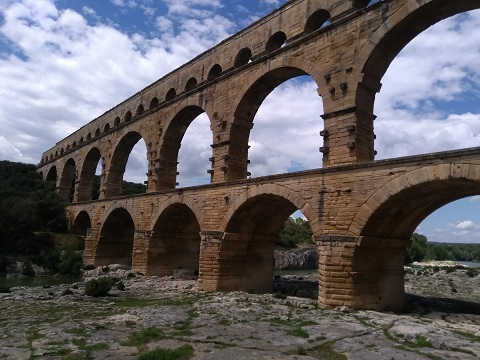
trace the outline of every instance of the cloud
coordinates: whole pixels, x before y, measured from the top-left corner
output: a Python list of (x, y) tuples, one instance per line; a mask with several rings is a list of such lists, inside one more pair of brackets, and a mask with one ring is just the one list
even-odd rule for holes
[(463, 221), (456, 225), (456, 228), (460, 230), (470, 230), (478, 227), (475, 223), (470, 220), (465, 220), (467, 221)]
[(122, 7), (128, 7), (133, 8), (137, 6), (137, 2), (134, 0), (110, 0), (114, 5)]

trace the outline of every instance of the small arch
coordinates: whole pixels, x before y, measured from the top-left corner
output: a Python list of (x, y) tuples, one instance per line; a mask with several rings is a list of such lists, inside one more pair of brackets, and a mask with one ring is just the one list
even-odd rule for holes
[(265, 50), (267, 54), (281, 48), (286, 42), (286, 35), (284, 32), (280, 31), (275, 33), (269, 38), (269, 39), (266, 45)]
[(55, 157), (58, 157), (59, 153), (57, 149), (55, 152)]
[(371, 0), (353, 0), (353, 6), (355, 9), (359, 9), (367, 7)]
[(132, 114), (130, 110), (126, 112), (124, 117), (124, 121), (127, 122), (131, 121), (132, 117)]
[(110, 126), (109, 123), (106, 123), (104, 127), (104, 132), (108, 132), (110, 130)]
[(176, 96), (176, 90), (173, 88), (172, 88), (167, 92), (165, 100), (168, 101), (169, 101), (173, 100)]
[(84, 138), (82, 137), (81, 136), (79, 143), (82, 144), (84, 142)]
[(136, 116), (142, 115), (144, 111), (144, 107), (141, 103), (140, 106), (139, 104), (136, 110)]
[(187, 92), (193, 90), (197, 85), (197, 81), (195, 77), (191, 77), (187, 82), (185, 87), (185, 91)]
[(117, 116), (114, 120), (114, 127), (118, 127), (120, 123), (121, 122), (120, 117)]
[(209, 81), (211, 81), (219, 77), (222, 73), (222, 67), (218, 64), (214, 64), (216, 65), (213, 65), (208, 74), (207, 79)]
[(327, 10), (321, 9), (316, 11), (308, 18), (308, 19), (305, 25), (304, 32), (307, 34), (311, 33), (329, 24), (328, 20), (329, 20), (331, 16), (329, 12)]
[(74, 141), (72, 145), (72, 148), (76, 147), (77, 145), (76, 141)]
[(50, 160), (53, 160), (53, 154), (50, 155)]
[(67, 144), (66, 151), (68, 151), (72, 148), (70, 147), (72, 146), (68, 145)]
[(235, 59), (234, 63), (234, 67), (237, 68), (245, 65), (249, 63), (252, 57), (252, 53), (250, 49), (248, 48), (242, 48), (238, 53)]
[(150, 110), (152, 110), (159, 106), (159, 101), (157, 97), (153, 97), (150, 102), (149, 107)]
[(87, 140), (87, 141), (91, 139), (92, 136), (91, 133), (88, 133), (86, 138)]
[(60, 153), (62, 156), (64, 154), (64, 150), (65, 149), (61, 148)]
[(100, 130), (98, 127), (97, 130), (95, 132), (95, 137), (98, 137), (100, 134)]

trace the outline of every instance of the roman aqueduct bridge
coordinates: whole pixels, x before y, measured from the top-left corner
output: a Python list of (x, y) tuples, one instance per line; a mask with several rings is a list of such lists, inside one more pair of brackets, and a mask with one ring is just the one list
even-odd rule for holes
[[(324, 308), (342, 305), (367, 309), (402, 308), (404, 301), (403, 257), (411, 235), (420, 222), (433, 211), (454, 200), (480, 193), (480, 148), (374, 161), (374, 96), (381, 90), (381, 80), (391, 62), (406, 44), (430, 26), (448, 17), (480, 7), (480, 0), (383, 0), (370, 5), (368, 0), (293, 0), (165, 76), (71, 134), (43, 154), (38, 170), (47, 181), (55, 181), (58, 192), (70, 203), (67, 210), (71, 231), (82, 233), (86, 239), (85, 262), (97, 265), (119, 263), (131, 265), (134, 270), (151, 275), (168, 275), (178, 268), (197, 269), (199, 290), (241, 290), (264, 293), (272, 290), (273, 251), (281, 226), (294, 211), (301, 210), (310, 223), (319, 254), (319, 302)], [(315, 82), (323, 102), (324, 129), (319, 136), (319, 156), (323, 156), (323, 168), (248, 179), (248, 142), (255, 115), (263, 101), (279, 84), (301, 75), (309, 75)], [(185, 131), (193, 120), (202, 112), (208, 115), (212, 137), (211, 184), (176, 189), (178, 153)], [(122, 196), (122, 179), (128, 157), (137, 141), (145, 141), (148, 164), (147, 193), (135, 196)], [(99, 199), (92, 200), (93, 179), (100, 160), (102, 165)]]

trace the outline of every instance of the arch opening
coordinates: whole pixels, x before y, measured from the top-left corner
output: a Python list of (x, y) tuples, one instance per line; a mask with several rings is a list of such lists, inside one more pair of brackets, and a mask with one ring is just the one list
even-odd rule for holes
[(185, 92), (191, 91), (192, 90), (197, 86), (197, 82), (196, 78), (192, 77), (187, 81), (185, 88)]
[[(470, 7), (480, 7), (480, 1), (473, 1), (468, 4), (461, 2), (458, 7), (436, 7), (424, 5), (428, 18), (419, 9), (398, 23), (396, 27), (379, 39), (376, 47), (364, 67), (365, 74), (383, 82), (381, 90), (376, 96), (363, 88), (357, 90), (357, 97), (364, 97), (363, 103), (370, 112), (373, 106), (377, 117), (375, 121), (375, 132), (377, 136), (375, 145), (379, 158), (390, 158), (479, 146), (480, 142), (480, 112), (478, 105), (479, 80), (480, 72), (476, 59), (480, 54), (479, 10), (465, 12), (449, 18), (455, 12)], [(421, 16), (424, 20), (422, 26), (416, 23)], [(412, 21), (417, 25), (411, 28)]]
[(153, 97), (150, 102), (149, 107), (150, 110), (152, 110), (159, 106), (159, 101), (157, 97)]
[[(447, 204), (462, 198), (480, 194), (480, 181), (466, 178), (448, 178), (450, 179), (425, 181), (389, 195), (368, 217), (360, 232), (361, 242), (355, 249), (353, 265), (353, 272), (363, 281), (357, 281), (354, 288), (354, 293), (365, 294), (370, 296), (359, 296), (356, 306), (365, 308), (386, 309), (402, 309), (405, 303), (404, 268), (406, 249), (414, 232), (422, 221), (435, 211)], [(387, 187), (385, 193), (390, 193)]]
[[(235, 140), (236, 147), (230, 150), (230, 158), (235, 160), (236, 167), (229, 166), (229, 172), (230, 180), (289, 172), (322, 167), (322, 156), (319, 152), (319, 147), (323, 145), (322, 139), (319, 134), (323, 127), (323, 122), (319, 115), (323, 114), (323, 103), (317, 92), (317, 85), (306, 72), (298, 68), (282, 67), (273, 70), (260, 77), (244, 94), (235, 111), (234, 120), (239, 126), (232, 127), (230, 138)], [(275, 137), (270, 136), (275, 132)]]
[(135, 115), (138, 116), (142, 115), (144, 112), (144, 107), (141, 103), (140, 105), (137, 106), (139, 107), (137, 107)]
[(285, 33), (281, 31), (275, 33), (271, 36), (267, 42), (265, 49), (265, 52), (268, 54), (278, 49), (279, 49), (286, 44), (286, 40), (287, 38)]
[(173, 88), (171, 88), (167, 93), (165, 99), (166, 101), (170, 101), (174, 99), (176, 96), (176, 90)]
[(124, 117), (124, 121), (126, 122), (130, 122), (132, 118), (132, 113), (130, 110), (126, 112)]
[(132, 257), (135, 228), (134, 222), (128, 211), (122, 208), (118, 208), (113, 210), (105, 221), (101, 230), (95, 253), (95, 266), (103, 266), (113, 264), (120, 264), (130, 266), (132, 265)]
[(70, 232), (78, 235), (84, 238), (87, 234), (88, 230), (91, 229), (91, 222), (89, 214), (85, 211), (81, 211), (76, 217), (69, 230)]
[(53, 182), (55, 185), (57, 181), (57, 170), (56, 166), (52, 166), (49, 170), (47, 174), (46, 181), (51, 182)]
[(75, 161), (70, 157), (65, 164), (60, 178), (58, 192), (61, 197), (65, 200), (71, 203), (74, 199), (76, 179), (76, 168)]
[[(272, 194), (261, 194), (249, 199), (239, 207), (228, 221), (222, 241), (219, 256), (219, 271), (218, 290), (233, 291), (237, 290), (258, 293), (268, 293), (273, 291), (274, 284), (273, 279), (275, 265), (274, 260), (274, 251), (279, 242), (279, 235), (291, 215), (299, 209), (290, 201), (280, 196)], [(316, 282), (309, 286), (314, 289), (312, 296), (314, 297), (318, 286)]]
[(321, 9), (316, 11), (308, 18), (308, 19), (305, 25), (304, 32), (307, 34), (311, 33), (329, 24), (329, 20), (331, 16), (329, 12), (327, 10)]
[[(206, 171), (209, 167), (209, 158), (211, 155), (211, 145), (212, 138), (209, 119), (202, 108), (195, 106), (187, 106), (178, 113), (171, 121), (165, 133), (160, 149), (160, 157), (161, 161), (157, 181), (157, 190), (172, 189), (178, 185), (185, 186), (204, 184), (209, 182), (209, 177), (206, 176)], [(184, 142), (185, 135), (187, 137)]]
[[(148, 170), (148, 162), (145, 141), (138, 141), (143, 138), (138, 132), (132, 131), (123, 137), (119, 142), (116, 147), (112, 157), (106, 177), (105, 190), (105, 197), (107, 198), (138, 193), (144, 193), (146, 190), (146, 186), (140, 182), (145, 179), (146, 167)], [(135, 184), (126, 184), (124, 180), (125, 179)]]
[(222, 67), (218, 64), (214, 64), (216, 65), (213, 65), (208, 74), (207, 79), (209, 81), (211, 81), (219, 77), (222, 73)]
[(121, 121), (120, 119), (121, 118), (117, 116), (114, 120), (114, 127), (118, 127), (119, 126)]
[(104, 127), (104, 131), (105, 133), (109, 131), (110, 130), (110, 126), (109, 123), (106, 123)]
[(78, 183), (77, 196), (76, 201), (80, 202), (84, 201), (95, 200), (99, 198), (100, 192), (100, 178), (102, 166), (101, 165), (101, 154), (98, 148), (95, 147), (90, 150), (85, 158), (83, 165), (81, 169)]
[(170, 276), (178, 272), (190, 277), (198, 276), (200, 245), (200, 227), (195, 215), (189, 207), (183, 204), (175, 203), (166, 208), (159, 217), (154, 226), (149, 246), (147, 258), (147, 275)]
[(243, 66), (247, 64), (251, 61), (252, 55), (252, 53), (250, 49), (248, 48), (242, 48), (238, 53), (235, 59), (234, 63), (234, 67), (237, 68)]

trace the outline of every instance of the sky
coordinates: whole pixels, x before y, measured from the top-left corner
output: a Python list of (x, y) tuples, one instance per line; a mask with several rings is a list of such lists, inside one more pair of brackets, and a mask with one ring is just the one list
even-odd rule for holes
[[(38, 164), (43, 152), (82, 126), (177, 67), (285, 3), (284, 0), (0, 0), (0, 159)], [(480, 9), (444, 20), (421, 34), (405, 47), (390, 66), (382, 81), (383, 86), (376, 98), (375, 111), (377, 118), (375, 124), (377, 159), (480, 146)], [(256, 116), (250, 139), (249, 167), (252, 177), (322, 167), (321, 156), (317, 149), (323, 144), (318, 132), (323, 129), (322, 102), (310, 77), (301, 77), (283, 83), (267, 97)], [(441, 208), (426, 219), (417, 230), (431, 241), (448, 242), (480, 242), (480, 196), (460, 200)], [(211, 133), (206, 115), (199, 115), (188, 128), (179, 153), (179, 187), (208, 182)], [(125, 179), (143, 183), (147, 169), (144, 143), (140, 140), (129, 158)]]

